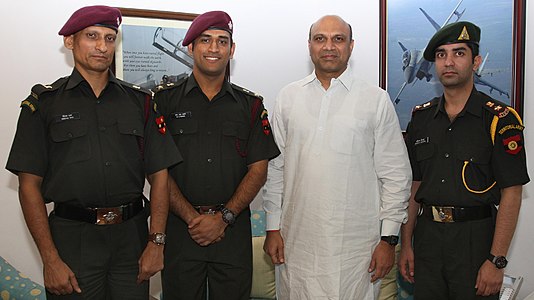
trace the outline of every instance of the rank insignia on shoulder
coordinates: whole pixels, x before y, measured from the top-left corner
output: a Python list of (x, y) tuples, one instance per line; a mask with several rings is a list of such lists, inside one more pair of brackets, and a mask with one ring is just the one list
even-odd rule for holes
[(21, 106), (20, 106), (21, 108), (25, 106), (29, 108), (32, 112), (33, 113), (37, 110), (33, 103), (32, 104), (29, 100), (25, 100), (21, 102)]
[(492, 101), (487, 101), (485, 105), (487, 109), (488, 109), (491, 111), (500, 118), (502, 118), (508, 115), (510, 111), (507, 106), (500, 105)]
[(158, 130), (161, 134), (165, 134), (166, 132), (166, 126), (163, 115), (156, 118), (156, 124), (158, 128)]
[(522, 150), (523, 146), (523, 142), (520, 135), (515, 135), (508, 138), (502, 140), (506, 152), (510, 154), (514, 155), (518, 153)]
[(266, 135), (270, 135), (271, 131), (271, 127), (268, 118), (268, 113), (266, 109), (264, 109), (261, 114), (260, 117), (264, 134)]
[(412, 113), (416, 112), (417, 111), (423, 110), (430, 107), (432, 104), (432, 102), (430, 101), (420, 105), (415, 105), (417, 106), (413, 107)]

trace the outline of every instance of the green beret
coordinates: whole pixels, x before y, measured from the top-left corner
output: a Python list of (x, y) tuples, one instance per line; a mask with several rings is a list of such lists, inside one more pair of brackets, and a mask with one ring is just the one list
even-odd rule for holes
[(470, 43), (477, 46), (480, 40), (480, 36), (481, 32), (480, 28), (474, 24), (466, 21), (459, 22), (455, 22), (442, 27), (440, 30), (435, 33), (428, 43), (423, 54), (425, 59), (428, 61), (435, 61), (435, 50), (440, 46), (446, 44), (466, 43)]

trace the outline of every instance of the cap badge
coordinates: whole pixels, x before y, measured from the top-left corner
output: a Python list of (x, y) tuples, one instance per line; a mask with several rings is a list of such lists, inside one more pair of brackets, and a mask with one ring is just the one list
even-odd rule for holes
[(233, 26), (232, 21), (229, 21), (228, 24), (229, 29), (232, 30), (233, 30)]
[(120, 19), (118, 16), (116, 19), (117, 27), (120, 25)]
[(460, 35), (457, 40), (470, 40), (470, 37), (468, 32), (466, 28), (466, 26), (464, 26)]

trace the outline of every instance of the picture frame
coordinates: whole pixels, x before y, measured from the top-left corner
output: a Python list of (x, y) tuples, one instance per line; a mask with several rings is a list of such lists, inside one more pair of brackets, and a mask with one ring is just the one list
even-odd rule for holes
[(193, 60), (188, 51), (181, 43), (189, 27), (197, 14), (178, 12), (161, 11), (119, 7), (123, 17), (117, 38), (117, 44), (114, 63), (112, 67), (117, 78), (148, 89), (153, 89), (157, 84), (175, 82), (192, 71)]
[(525, 34), (526, 0), (424, 0), (418, 1), (380, 0), (380, 74), (379, 85), (388, 92), (397, 112), (402, 130), (405, 130), (410, 118), (413, 107), (428, 101), (442, 93), (441, 85), (433, 72), (434, 66), (422, 58), (422, 53), (431, 36), (443, 25), (459, 20), (473, 22), (481, 28), (480, 54), (484, 61), (475, 76), (475, 87), (493, 98), (512, 106), (522, 117), (523, 109), (525, 55)]

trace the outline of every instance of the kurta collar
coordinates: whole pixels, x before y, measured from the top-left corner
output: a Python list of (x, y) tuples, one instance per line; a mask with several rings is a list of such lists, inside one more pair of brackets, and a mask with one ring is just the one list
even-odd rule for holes
[[(351, 90), (353, 82), (352, 69), (349, 64), (346, 70), (337, 78), (345, 88), (349, 91)], [(320, 82), (318, 79), (316, 75), (315, 70), (313, 70), (311, 74), (310, 74), (304, 78), (302, 83), (303, 86), (307, 85), (316, 81), (320, 86)]]

